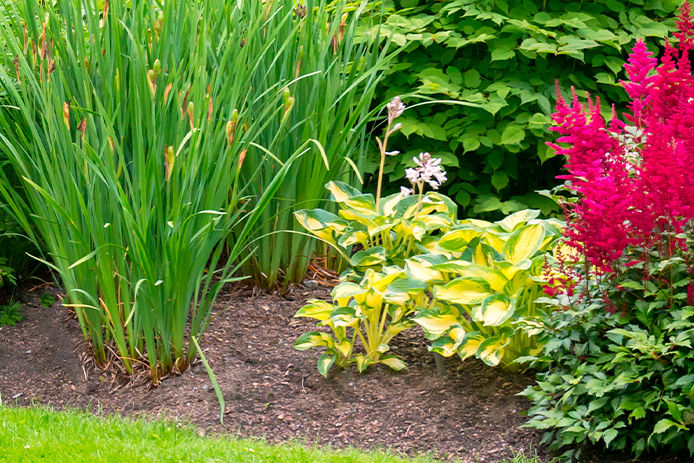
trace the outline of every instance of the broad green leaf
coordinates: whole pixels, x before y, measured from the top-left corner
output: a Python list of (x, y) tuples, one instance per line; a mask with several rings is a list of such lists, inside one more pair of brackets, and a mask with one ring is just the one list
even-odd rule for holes
[(515, 264), (531, 257), (536, 253), (543, 241), (545, 234), (544, 227), (540, 224), (527, 225), (514, 231), (509, 237), (503, 249), (503, 254), (505, 259)]
[(476, 354), (478, 358), (488, 365), (491, 366), (498, 366), (503, 356), (503, 348), (508, 344), (508, 340), (502, 339), (497, 336), (493, 336), (486, 339), (479, 344)]
[(330, 191), (332, 199), (338, 202), (344, 202), (354, 197), (361, 196), (362, 194), (360, 191), (343, 182), (337, 181), (330, 181), (324, 186)]
[(466, 227), (457, 228), (445, 234), (439, 241), (439, 247), (445, 250), (453, 252), (462, 252), (472, 240), (480, 236), (482, 232), (477, 227), (469, 226), (464, 226)]

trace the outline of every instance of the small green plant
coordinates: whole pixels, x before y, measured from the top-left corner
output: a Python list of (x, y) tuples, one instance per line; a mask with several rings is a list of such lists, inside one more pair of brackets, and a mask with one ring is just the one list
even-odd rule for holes
[(49, 293), (42, 293), (40, 297), (40, 301), (41, 305), (45, 308), (50, 308), (54, 305), (57, 300), (56, 297)]
[(0, 326), (13, 326), (20, 322), (24, 320), (24, 318), (21, 313), (21, 303), (17, 302), (11, 302), (0, 306)]

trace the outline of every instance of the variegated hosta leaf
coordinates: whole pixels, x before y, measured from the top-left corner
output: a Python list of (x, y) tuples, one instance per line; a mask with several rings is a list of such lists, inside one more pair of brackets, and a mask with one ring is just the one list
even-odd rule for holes
[(418, 294), (422, 293), (427, 288), (426, 284), (405, 278), (398, 278), (389, 284), (384, 295), (384, 302), (393, 306), (399, 306), (404, 307), (411, 301), (415, 300)]
[(338, 241), (339, 245), (346, 248), (353, 245), (360, 244), (367, 248), (369, 236), (366, 226), (362, 224), (353, 222), (346, 227)]
[(355, 327), (359, 324), (360, 320), (357, 316), (355, 308), (351, 307), (341, 307), (332, 311), (329, 318), (332, 322), (333, 326), (338, 327)]
[(505, 245), (509, 235), (505, 233), (499, 233), (488, 230), (483, 234), (483, 242), (490, 247), (496, 251), (497, 253), (502, 254)]
[(447, 230), (454, 225), (453, 219), (448, 216), (441, 213), (435, 213), (437, 214), (422, 215), (418, 215), (416, 218), (417, 221), (424, 223), (428, 232), (430, 232), (441, 229)]
[(311, 318), (322, 321), (327, 320), (330, 316), (332, 312), (336, 308), (334, 305), (322, 300), (316, 299), (310, 299), (307, 304), (297, 311), (297, 313), (293, 316), (296, 318)]
[(463, 227), (457, 227), (444, 235), (443, 235), (439, 241), (439, 247), (444, 250), (452, 252), (463, 252), (468, 245), (476, 238), (480, 237), (482, 234), (482, 230), (471, 225), (467, 225)]
[(397, 193), (386, 197), (381, 199), (380, 207), (381, 207), (380, 213), (387, 217), (394, 217), (397, 205), (404, 197), (401, 193)]
[(342, 281), (335, 287), (331, 293), (333, 299), (337, 302), (339, 306), (347, 306), (350, 298), (358, 298), (363, 300), (366, 289), (355, 283), (347, 281)]
[(504, 348), (509, 342), (507, 338), (497, 336), (493, 336), (486, 339), (479, 344), (476, 354), (477, 357), (489, 366), (498, 366), (504, 355)]
[(393, 355), (387, 355), (380, 358), (380, 363), (384, 364), (390, 368), (396, 371), (401, 371), (407, 369), (407, 366), (405, 362), (399, 358)]
[(298, 222), (308, 231), (315, 236), (328, 242), (335, 243), (337, 238), (347, 227), (347, 223), (334, 214), (320, 209), (315, 209), (311, 210), (302, 210), (295, 212), (295, 216)]
[(499, 326), (505, 323), (514, 313), (514, 306), (511, 299), (507, 296), (503, 294), (495, 294), (488, 297), (479, 305), (474, 307), (471, 313), (472, 318), (475, 322), (479, 322), (486, 326)]
[(413, 259), (408, 259), (405, 264), (405, 273), (409, 280), (432, 284), (434, 283), (443, 282), (444, 278), (441, 272), (434, 270), (429, 266), (422, 263), (418, 262)]
[(458, 347), (452, 337), (447, 336), (443, 336), (435, 340), (434, 340), (428, 348), (429, 351), (437, 353), (445, 357), (449, 357), (456, 353)]
[(418, 313), (413, 319), (423, 330), (427, 339), (434, 340), (447, 334), (452, 328), (460, 327), (459, 314), (451, 308), (438, 308), (438, 310), (429, 310)]
[(473, 331), (465, 334), (465, 336), (458, 350), (459, 355), (463, 361), (464, 360), (472, 356), (475, 356), (480, 345), (486, 338), (478, 331)]
[(519, 263), (524, 260), (533, 257), (538, 250), (544, 240), (545, 234), (544, 227), (540, 224), (527, 225), (515, 230), (509, 237), (504, 246), (503, 251), (504, 258), (508, 261), (515, 264)]
[(373, 221), (367, 226), (367, 231), (370, 237), (374, 237), (389, 231), (399, 224), (400, 219), (394, 219), (386, 218), (382, 216), (377, 216), (379, 217), (374, 217)]
[(332, 199), (338, 202), (343, 202), (354, 197), (362, 195), (362, 192), (351, 186), (343, 182), (337, 181), (329, 181), (325, 186), (326, 189), (330, 191)]
[(531, 279), (529, 271), (519, 270), (514, 276), (511, 280), (509, 280), (504, 289), (505, 294), (511, 297), (516, 297), (520, 291), (524, 290), (529, 287), (536, 285), (536, 282)]
[(327, 333), (315, 331), (302, 334), (295, 342), (294, 347), (298, 350), (305, 350), (316, 347), (324, 346), (329, 348), (333, 348), (335, 344), (334, 338)]
[(340, 343), (335, 346), (335, 350), (339, 352), (343, 359), (345, 359), (349, 357), (353, 347), (352, 343), (350, 339), (343, 339)]
[(386, 252), (384, 248), (380, 246), (377, 246), (369, 248), (357, 252), (351, 257), (350, 264), (355, 267), (369, 267), (383, 264), (386, 260)]
[(373, 363), (369, 358), (362, 354), (358, 354), (355, 356), (356, 366), (357, 364), (357, 369), (360, 373), (364, 371)]
[(524, 225), (528, 222), (532, 220), (537, 218), (540, 214), (540, 210), (525, 209), (512, 214), (506, 217), (502, 220), (497, 222), (506, 232), (511, 233), (520, 226)]
[(317, 368), (321, 375), (322, 375), (326, 378), (328, 377), (329, 371), (335, 361), (335, 357), (331, 355), (327, 354), (323, 354), (318, 360), (317, 364)]
[(491, 294), (491, 289), (489, 283), (485, 280), (481, 278), (463, 277), (455, 279), (443, 286), (438, 286), (434, 287), (434, 297), (438, 300), (455, 304), (468, 305), (473, 305), (479, 303), (485, 298)]
[(491, 290), (498, 292), (502, 292), (504, 287), (508, 280), (503, 273), (495, 268), (474, 264), (470, 264), (465, 267), (465, 269), (459, 272), (460, 276), (471, 278), (478, 278), (484, 280), (489, 286)]

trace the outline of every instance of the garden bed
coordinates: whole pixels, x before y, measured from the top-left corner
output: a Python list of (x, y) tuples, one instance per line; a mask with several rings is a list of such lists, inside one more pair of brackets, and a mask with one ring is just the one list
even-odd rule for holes
[(534, 431), (517, 429), (524, 419), (521, 413), (527, 406), (527, 400), (515, 395), (531, 382), (531, 377), (509, 375), (475, 361), (450, 361), (448, 378), (438, 376), (434, 361), (417, 329), (396, 339), (396, 349), (409, 364), (409, 372), (400, 375), (378, 366), (362, 376), (350, 371), (338, 372), (327, 381), (316, 371), (316, 351), (298, 352), (293, 347), (293, 340), (313, 326), (311, 320), (291, 318), (306, 298), (328, 296), (324, 290), (295, 289), (285, 298), (274, 295), (254, 295), (244, 288), (220, 295), (214, 314), (215, 319), (203, 340), (203, 348), (224, 393), (227, 409), (222, 426), (218, 421), (219, 407), (204, 367), (198, 364), (179, 377), (165, 379), (158, 389), (142, 386), (119, 386), (113, 377), (87, 368), (87, 379), (81, 365), (86, 353), (77, 322), (68, 311), (57, 304), (48, 310), (40, 305), (38, 290), (25, 295), (24, 323), (0, 329), (0, 393), (7, 404), (17, 393), (16, 404), (27, 405), (33, 401), (58, 407), (100, 408), (105, 412), (188, 419), (209, 432), (228, 432), (246, 436), (264, 436), (273, 443), (297, 437), (307, 442), (364, 448), (383, 447), (407, 454), (432, 452), (440, 457), (457, 457), (464, 461), (496, 461), (521, 451), (531, 454), (538, 450), (539, 435)]

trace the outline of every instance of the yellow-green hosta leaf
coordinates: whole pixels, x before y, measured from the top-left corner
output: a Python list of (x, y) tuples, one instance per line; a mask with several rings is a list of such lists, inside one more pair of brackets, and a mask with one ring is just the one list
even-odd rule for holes
[(476, 227), (470, 226), (459, 228), (457, 228), (443, 235), (439, 241), (439, 247), (446, 251), (455, 252), (463, 252), (470, 242), (482, 235), (482, 231)]
[(514, 307), (510, 298), (503, 294), (496, 294), (486, 298), (481, 304), (472, 310), (471, 315), (474, 321), (480, 322), (485, 326), (498, 326), (503, 324), (514, 314)]
[(407, 369), (407, 366), (404, 361), (397, 357), (393, 355), (389, 355), (381, 358), (380, 363), (384, 364), (395, 371), (399, 371)]
[(333, 310), (329, 317), (335, 327), (356, 327), (359, 323), (359, 318), (357, 318), (355, 309), (352, 307), (340, 307), (340, 308)]
[(358, 372), (362, 373), (363, 372), (373, 363), (369, 358), (362, 354), (357, 354), (355, 357)]
[(502, 359), (504, 354), (504, 347), (508, 344), (508, 340), (497, 336), (493, 336), (486, 339), (479, 344), (476, 354), (478, 358), (488, 365), (491, 366), (498, 366)]
[(443, 286), (436, 286), (434, 289), (434, 295), (436, 299), (450, 303), (466, 305), (473, 305), (479, 303), (485, 298), (490, 295), (491, 289), (489, 283), (485, 280), (481, 278), (464, 277), (460, 277), (455, 279)]
[(408, 259), (405, 263), (405, 273), (409, 279), (425, 283), (434, 283), (443, 281), (443, 276), (441, 272), (434, 270), (429, 266), (423, 264), (412, 259)]
[(504, 234), (499, 234), (489, 231), (484, 233), (483, 241), (489, 246), (497, 252), (501, 254), (508, 238), (508, 235)]
[(492, 291), (502, 292), (508, 280), (502, 272), (496, 269), (482, 265), (470, 264), (459, 274), (464, 277), (481, 279), (487, 282)]
[(484, 266), (490, 265), (493, 261), (492, 255), (491, 257), (487, 251), (490, 249), (481, 243), (479, 243), (475, 248), (472, 257), (472, 262), (477, 265)]
[(341, 354), (343, 358), (347, 358), (349, 357), (352, 350), (352, 342), (348, 339), (343, 339), (340, 343), (335, 346), (335, 349)]
[(383, 264), (386, 260), (386, 252), (384, 248), (380, 246), (377, 246), (369, 248), (357, 252), (351, 257), (350, 264), (355, 267), (368, 267)]
[(526, 270), (522, 271), (518, 271), (511, 280), (509, 280), (504, 289), (505, 294), (511, 297), (516, 297), (520, 291), (533, 286), (537, 283), (530, 278), (530, 272)]
[(453, 226), (453, 220), (448, 216), (441, 213), (436, 214), (422, 215), (417, 215), (416, 220), (426, 225), (427, 230), (431, 232), (438, 229), (447, 229)]
[(331, 293), (333, 299), (337, 302), (339, 306), (347, 306), (350, 298), (359, 298), (359, 296), (363, 296), (360, 298), (362, 299), (367, 290), (355, 283), (350, 282), (346, 281), (342, 281), (335, 287)]
[(397, 271), (390, 267), (385, 267), (386, 273), (376, 272), (369, 268), (365, 274), (363, 283), (373, 290), (381, 293), (385, 293), (389, 286), (398, 279), (406, 277), (403, 269), (397, 269)]
[(334, 339), (328, 334), (323, 332), (313, 331), (312, 332), (304, 333), (295, 341), (294, 346), (297, 350), (306, 350), (315, 347), (323, 346), (331, 348), (335, 345)]
[(508, 216), (502, 220), (497, 222), (506, 232), (511, 233), (517, 228), (536, 218), (540, 215), (540, 211), (538, 210), (527, 209), (519, 211)]
[(426, 311), (419, 314), (413, 319), (424, 331), (427, 338), (434, 339), (444, 335), (454, 327), (459, 326), (459, 320), (455, 313), (451, 312), (435, 311)]
[(334, 214), (320, 209), (315, 209), (311, 210), (304, 210), (296, 211), (294, 215), (298, 222), (309, 232), (315, 236), (328, 242), (335, 243), (335, 238), (336, 234), (342, 232), (346, 227), (346, 223)]
[(348, 226), (346, 227), (338, 241), (339, 245), (346, 248), (360, 243), (363, 247), (367, 247), (369, 237), (366, 226), (362, 224), (353, 222)]
[(335, 361), (335, 357), (327, 354), (323, 354), (318, 360), (317, 364), (317, 368), (321, 375), (328, 379), (328, 374), (330, 369)]
[(486, 339), (479, 331), (477, 331), (466, 333), (464, 338), (458, 351), (460, 357), (463, 360), (476, 355), (480, 344)]
[(349, 185), (343, 182), (337, 181), (330, 181), (324, 187), (329, 190), (331, 194), (332, 199), (338, 202), (343, 202), (349, 199), (363, 194), (360, 191)]
[(540, 224), (527, 225), (515, 230), (509, 237), (503, 249), (504, 258), (511, 263), (517, 264), (532, 257), (538, 250), (544, 240), (545, 234), (544, 227)]
[(523, 270), (519, 267), (509, 262), (504, 261), (500, 261), (495, 263), (495, 267), (504, 274), (504, 275), (509, 281), (513, 278), (518, 271)]
[(324, 321), (328, 319), (333, 311), (337, 308), (332, 304), (322, 300), (316, 299), (310, 299), (307, 304), (297, 311), (297, 313), (293, 316), (296, 318), (312, 318), (317, 320)]
[(381, 210), (380, 212), (385, 216), (390, 217), (394, 216), (396, 207), (399, 202), (403, 197), (401, 193), (390, 195), (386, 197), (381, 199), (381, 205), (380, 203)]

